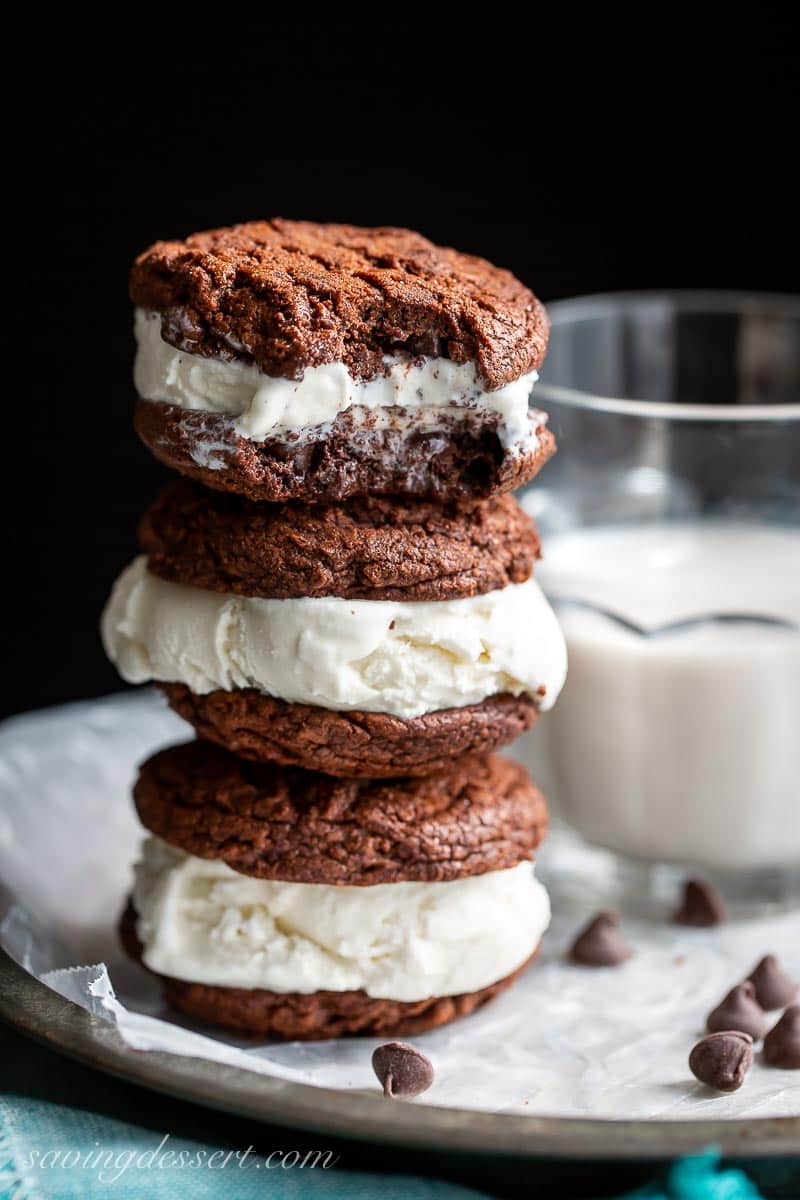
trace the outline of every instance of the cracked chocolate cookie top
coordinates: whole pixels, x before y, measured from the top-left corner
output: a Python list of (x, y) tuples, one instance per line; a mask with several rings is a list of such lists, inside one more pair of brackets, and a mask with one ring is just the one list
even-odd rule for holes
[(274, 762), (318, 771), (339, 777), (380, 779), (427, 775), (447, 768), (459, 756), (493, 751), (510, 742), (533, 725), (537, 717), (536, 700), (531, 696), (494, 695), (469, 706), (432, 711), (412, 718), (355, 710), (341, 711), (280, 700), (251, 688), (197, 694), (181, 683), (159, 683), (171, 706), (194, 727), (198, 736), (251, 760)]
[(342, 361), (355, 379), (370, 379), (381, 373), (383, 356), (400, 353), (448, 358), (457, 362), (474, 362), (487, 391), (496, 389), (537, 368), (544, 358), (549, 326), (543, 305), (517, 278), (483, 259), (437, 246), (413, 231), (388, 227), (367, 229), (348, 225), (293, 221), (273, 218), (195, 234), (182, 241), (158, 241), (136, 259), (129, 289), (135, 305), (161, 313), (163, 339), (186, 352), (254, 362), (265, 374), (300, 380), (306, 367)]
[(275, 599), (329, 596), (357, 599), (401, 601), (446, 600), (486, 593), (529, 578), (540, 547), (534, 524), (511, 496), (500, 496), (464, 509), (457, 504), (372, 497), (324, 507), (296, 503), (279, 506), (251, 502), (233, 494), (212, 492), (187, 480), (168, 486), (144, 516), (139, 529), (140, 548), (148, 555), (148, 569), (165, 579), (214, 591)]
[(259, 878), (319, 884), (364, 885), (409, 881), (444, 881), (513, 867), (530, 856), (546, 832), (547, 812), (544, 798), (518, 763), (492, 754), (463, 757), (446, 770), (424, 778), (384, 781), (344, 780), (299, 769), (245, 761), (214, 745), (196, 741), (161, 751), (143, 764), (134, 794), (142, 825), (163, 840), (197, 857), (221, 859), (239, 873)]

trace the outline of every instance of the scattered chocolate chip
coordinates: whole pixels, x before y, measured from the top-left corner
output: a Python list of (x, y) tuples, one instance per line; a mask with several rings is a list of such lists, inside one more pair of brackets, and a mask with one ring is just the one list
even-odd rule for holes
[(397, 1041), (384, 1044), (375, 1050), (372, 1057), (372, 1066), (383, 1087), (385, 1096), (399, 1099), (412, 1098), (427, 1090), (432, 1084), (434, 1077), (433, 1066), (427, 1057), (410, 1045)]
[(769, 1011), (786, 1007), (798, 998), (799, 985), (785, 972), (774, 955), (770, 954), (762, 958), (747, 978), (755, 985), (756, 998), (763, 1009)]
[(772, 1030), (766, 1035), (763, 1048), (765, 1061), (772, 1066), (784, 1069), (800, 1069), (800, 1004), (794, 1004), (787, 1009)]
[(718, 891), (710, 884), (702, 880), (690, 879), (685, 883), (682, 901), (680, 906), (673, 916), (673, 923), (699, 927), (711, 927), (727, 919), (727, 912)]
[(693, 1048), (689, 1057), (689, 1068), (698, 1080), (720, 1091), (729, 1092), (737, 1090), (742, 1084), (753, 1059), (752, 1039), (747, 1033), (731, 1030), (715, 1032), (704, 1037)]
[(763, 1037), (767, 1027), (766, 1017), (756, 998), (755, 986), (752, 982), (746, 981), (730, 990), (721, 1003), (707, 1017), (707, 1029), (711, 1032), (734, 1030), (749, 1034), (755, 1042)]
[(620, 928), (620, 918), (617, 912), (605, 910), (596, 914), (577, 936), (570, 949), (569, 956), (572, 961), (581, 965), (598, 966), (612, 966), (621, 964), (633, 955), (633, 950)]

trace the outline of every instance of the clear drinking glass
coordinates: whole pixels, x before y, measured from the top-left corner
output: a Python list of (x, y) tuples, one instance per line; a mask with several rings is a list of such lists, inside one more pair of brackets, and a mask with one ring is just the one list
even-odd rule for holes
[(549, 791), (555, 811), (590, 842), (614, 852), (653, 884), (657, 872), (703, 873), (730, 895), (769, 900), (800, 896), (800, 300), (792, 297), (687, 292), (623, 294), (576, 299), (551, 305), (552, 343), (533, 402), (548, 412), (560, 449), (543, 473), (519, 498), (539, 523), (545, 554), (537, 575), (555, 605), (567, 639), (570, 662), (567, 684), (554, 710), (544, 715), (518, 748)]

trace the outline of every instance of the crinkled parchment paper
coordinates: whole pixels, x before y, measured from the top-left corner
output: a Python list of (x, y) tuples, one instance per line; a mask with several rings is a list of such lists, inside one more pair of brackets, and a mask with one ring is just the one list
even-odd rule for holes
[[(625, 913), (625, 928), (638, 953), (622, 968), (596, 971), (566, 965), (562, 954), (573, 933), (603, 898), (595, 859), (564, 832), (554, 831), (540, 859), (539, 874), (550, 887), (556, 916), (537, 963), (511, 991), (466, 1020), (415, 1039), (436, 1063), (436, 1085), (419, 1101), (492, 1111), (514, 1111), (553, 1116), (674, 1119), (795, 1115), (800, 1113), (800, 1073), (765, 1068), (758, 1057), (741, 1091), (719, 1097), (694, 1081), (687, 1069), (687, 1053), (702, 1030), (705, 1015), (765, 952), (775, 952), (800, 977), (800, 912), (783, 912), (730, 923), (710, 931), (671, 927), (663, 912)], [(130, 885), (130, 869), (141, 836), (129, 795), (137, 763), (158, 747), (187, 738), (190, 731), (153, 692), (144, 691), (13, 718), (0, 731), (0, 878), (8, 891), (0, 932), (0, 943), (19, 962), (54, 989), (114, 1023), (131, 1047), (194, 1055), (308, 1083), (350, 1089), (376, 1086), (369, 1063), (374, 1041), (362, 1039), (317, 1044), (252, 1045), (188, 1027), (163, 1008), (156, 982), (124, 957), (116, 941), (115, 924)]]

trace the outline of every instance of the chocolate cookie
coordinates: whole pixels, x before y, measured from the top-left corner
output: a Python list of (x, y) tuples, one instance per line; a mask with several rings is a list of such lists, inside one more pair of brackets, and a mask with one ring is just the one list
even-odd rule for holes
[(148, 570), (167, 580), (220, 592), (277, 599), (330, 596), (354, 599), (402, 601), (451, 600), (485, 593), (527, 580), (539, 555), (539, 540), (533, 522), (511, 496), (501, 496), (469, 507), (412, 500), (363, 498), (324, 507), (295, 503), (277, 506), (253, 503), (235, 495), (212, 492), (185, 480), (168, 486), (146, 513), (139, 527), (139, 543), (148, 558)]
[[(535, 953), (528, 961), (503, 979), (476, 992), (409, 1002), (372, 998), (363, 991), (319, 991), (311, 993), (277, 993), (262, 989), (230, 988), (192, 983), (160, 975), (166, 1001), (194, 1020), (274, 1040), (322, 1040), (344, 1036), (406, 1036), (432, 1029), (472, 1012), (509, 987), (535, 957)], [(142, 947), (136, 934), (134, 909), (129, 905), (120, 922), (120, 936), (126, 952), (137, 961), (141, 959)]]
[(209, 743), (193, 742), (161, 751), (143, 764), (133, 795), (142, 824), (161, 839), (197, 857), (220, 859), (242, 875), (300, 883), (366, 885), (411, 881), (444, 881), (510, 868), (530, 857), (546, 832), (547, 814), (544, 798), (519, 764), (497, 755), (463, 757), (444, 771), (422, 778), (389, 781), (345, 781), (312, 772), (243, 760)]
[(493, 695), (473, 705), (430, 712), (407, 720), (390, 714), (358, 711), (337, 711), (309, 705), (291, 703), (264, 694), (255, 689), (220, 690), (200, 695), (181, 683), (159, 683), (172, 708), (193, 726), (199, 736), (249, 759), (311, 769), (344, 778), (394, 778), (400, 776), (420, 776), (444, 769), (462, 755), (492, 751), (508, 744), (533, 725), (537, 717), (536, 701), (530, 696)]
[(195, 234), (183, 241), (158, 242), (137, 258), (131, 274), (130, 293), (134, 304), (160, 313), (163, 340), (190, 353), (255, 363), (265, 374), (299, 380), (307, 367), (342, 362), (355, 379), (371, 379), (382, 372), (384, 355), (434, 356), (475, 363), (488, 390), (499, 388), (538, 367), (544, 357), (549, 327), (544, 307), (516, 277), (480, 258), (438, 247), (417, 233), (395, 228), (364, 229), (352, 226), (271, 219)]
[(238, 435), (231, 417), (141, 399), (135, 408), (134, 425), (141, 439), (161, 463), (213, 489), (238, 493), (256, 501), (281, 502), (297, 500), (331, 504), (353, 496), (411, 495), (438, 499), (473, 500), (513, 490), (532, 478), (555, 452), (555, 438), (541, 421), (542, 415), (532, 411), (530, 423), (531, 440), (524, 442), (522, 449), (506, 452), (493, 421), (452, 415), (442, 418), (443, 429), (406, 432), (383, 428), (355, 428), (351, 412), (341, 413), (326, 429), (323, 436), (293, 441), (274, 436), (258, 442)]

